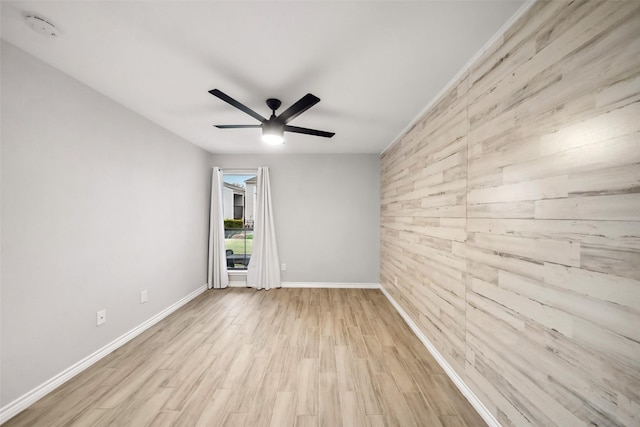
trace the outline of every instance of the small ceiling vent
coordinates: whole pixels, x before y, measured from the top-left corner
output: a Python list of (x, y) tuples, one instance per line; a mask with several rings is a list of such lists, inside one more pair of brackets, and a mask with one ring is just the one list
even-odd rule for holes
[(58, 31), (54, 25), (50, 22), (40, 17), (32, 15), (25, 16), (25, 21), (30, 28), (34, 31), (45, 36), (51, 37), (55, 37), (58, 35)]

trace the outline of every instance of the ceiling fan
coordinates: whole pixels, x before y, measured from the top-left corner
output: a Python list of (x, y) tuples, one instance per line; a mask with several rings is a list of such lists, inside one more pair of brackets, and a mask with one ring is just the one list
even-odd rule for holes
[(208, 91), (213, 95), (251, 116), (261, 122), (261, 124), (251, 125), (214, 125), (218, 128), (223, 129), (256, 128), (262, 128), (262, 137), (263, 141), (273, 144), (280, 144), (284, 142), (284, 131), (330, 138), (336, 133), (293, 126), (290, 126), (288, 123), (320, 101), (319, 98), (309, 93), (296, 102), (278, 116), (275, 115), (275, 111), (280, 107), (282, 101), (272, 98), (267, 99), (266, 103), (272, 113), (269, 119), (265, 118), (251, 109), (217, 89)]

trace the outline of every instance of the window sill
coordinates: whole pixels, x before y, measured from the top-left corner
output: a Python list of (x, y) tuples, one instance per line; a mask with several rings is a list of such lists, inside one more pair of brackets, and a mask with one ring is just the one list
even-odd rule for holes
[(228, 275), (231, 276), (246, 276), (247, 274), (247, 270), (228, 270)]

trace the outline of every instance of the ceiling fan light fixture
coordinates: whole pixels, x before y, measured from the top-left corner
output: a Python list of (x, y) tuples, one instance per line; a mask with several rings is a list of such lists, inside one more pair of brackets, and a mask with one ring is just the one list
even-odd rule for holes
[(262, 137), (263, 142), (273, 145), (278, 145), (284, 143), (284, 128), (281, 124), (272, 122), (271, 120), (264, 122), (262, 128), (263, 128)]
[(218, 89), (212, 89), (209, 93), (259, 121), (260, 125), (214, 125), (220, 129), (262, 128), (262, 140), (266, 143), (274, 145), (285, 143), (284, 132), (289, 132), (330, 138), (334, 136), (335, 132), (329, 132), (289, 125), (289, 122), (319, 102), (321, 99), (312, 94), (308, 93), (292, 105), (280, 115), (276, 116), (275, 112), (281, 105), (281, 101), (274, 98), (270, 98), (266, 100), (267, 106), (273, 111), (269, 120), (248, 107), (227, 95)]

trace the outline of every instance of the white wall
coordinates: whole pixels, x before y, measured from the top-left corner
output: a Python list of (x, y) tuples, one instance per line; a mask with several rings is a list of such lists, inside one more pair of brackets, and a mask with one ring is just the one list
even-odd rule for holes
[[(4, 406), (189, 294), (206, 283), (210, 173), (210, 155), (12, 46), (2, 42), (2, 158), (1, 387), (0, 406)], [(96, 328), (96, 310), (107, 309), (107, 324)], [(148, 290), (149, 302), (139, 304), (139, 291)]]
[(268, 166), (270, 171), (275, 221), (280, 261), (287, 264), (287, 270), (282, 273), (282, 281), (291, 282), (379, 283), (380, 175), (380, 160), (378, 154), (288, 155), (213, 155), (213, 167), (248, 169)]

